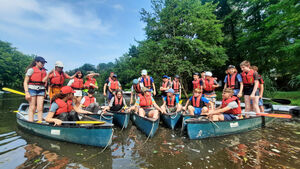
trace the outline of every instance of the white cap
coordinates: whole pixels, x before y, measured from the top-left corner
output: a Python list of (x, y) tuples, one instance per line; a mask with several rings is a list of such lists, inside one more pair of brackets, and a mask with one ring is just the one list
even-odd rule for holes
[(63, 69), (64, 66), (62, 62), (60, 61), (56, 61), (55, 66), (56, 67), (62, 67)]
[(147, 70), (143, 69), (145, 70), (142, 70), (141, 75), (147, 75)]
[(209, 72), (205, 72), (205, 76), (212, 76), (212, 73), (208, 71)]

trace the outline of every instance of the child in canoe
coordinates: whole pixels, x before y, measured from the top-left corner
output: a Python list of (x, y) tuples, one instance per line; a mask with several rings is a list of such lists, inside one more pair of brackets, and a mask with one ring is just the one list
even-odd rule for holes
[(243, 83), (241, 75), (238, 72), (237, 74), (237, 70), (234, 65), (229, 65), (227, 70), (226, 72), (227, 74), (224, 80), (225, 86), (224, 84), (224, 89), (228, 88), (232, 88), (234, 91), (234, 96), (236, 96), (240, 98), (242, 97), (243, 85)]
[(214, 108), (215, 106), (216, 97), (215, 88), (219, 87), (219, 85), (214, 77), (212, 77), (212, 73), (210, 72), (206, 72), (205, 75), (203, 91), (204, 96), (213, 103), (213, 107), (208, 107), (210, 108)]
[(179, 105), (179, 99), (175, 96), (174, 91), (173, 89), (168, 89), (167, 91), (167, 95), (164, 99), (163, 97), (163, 106), (162, 104), (161, 109), (162, 109), (164, 113), (165, 112), (171, 113), (172, 112), (176, 112), (176, 113), (181, 111), (182, 107), (180, 103)]
[(63, 88), (62, 86), (60, 93), (55, 95), (51, 100), (51, 104), (49, 112), (45, 120), (50, 123), (54, 123), (54, 125), (61, 125), (63, 120), (64, 121), (79, 121), (78, 114), (76, 113), (92, 114), (91, 112), (84, 110), (83, 110), (78, 107), (74, 105), (72, 101), (74, 92), (72, 88), (69, 86), (64, 86)]
[[(191, 115), (201, 115), (201, 113), (206, 113), (208, 112), (208, 108), (207, 105), (210, 105), (208, 106), (213, 107), (213, 103), (211, 102), (206, 98), (202, 96), (202, 93), (200, 88), (196, 88), (195, 90), (194, 88), (193, 96), (188, 99), (184, 108), (183, 109), (185, 112), (188, 108), (188, 113)], [(193, 105), (188, 106), (191, 101), (191, 104)]]
[(234, 90), (231, 88), (226, 88), (223, 90), (222, 97), (222, 103), (216, 110), (212, 110), (207, 113), (206, 115), (213, 121), (228, 121), (237, 119), (237, 115), (241, 114), (241, 108), (239, 99), (235, 96), (234, 95)]
[(125, 99), (124, 100), (122, 90), (118, 89), (119, 90), (116, 90), (115, 94), (110, 101), (109, 105), (104, 107), (103, 112), (110, 111), (119, 111), (124, 108), (127, 107)]
[(84, 109), (85, 110), (95, 113), (98, 113), (99, 109), (99, 105), (96, 101), (96, 98), (94, 96), (95, 90), (91, 88), (88, 91), (88, 96), (84, 96), (81, 101), (80, 103), (80, 107)]

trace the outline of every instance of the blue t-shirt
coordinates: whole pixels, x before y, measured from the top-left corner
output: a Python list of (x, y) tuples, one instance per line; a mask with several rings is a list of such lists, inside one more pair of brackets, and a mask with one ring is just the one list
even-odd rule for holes
[[(179, 102), (179, 98), (177, 97), (175, 97), (175, 103), (178, 104)], [(168, 96), (164, 97), (164, 101), (168, 102), (167, 101), (167, 97)]]
[[(154, 81), (152, 77), (150, 77), (150, 82), (153, 83)], [(144, 83), (144, 78), (141, 78), (141, 82)]]
[[(205, 103), (209, 103), (209, 100), (207, 98), (203, 97), (201, 97), (201, 100)], [(192, 101), (193, 96), (192, 95), (189, 99), (189, 101)], [(197, 101), (197, 98), (195, 98), (195, 101)]]
[[(57, 103), (55, 102), (53, 102), (50, 107), (49, 113), (50, 112), (56, 112), (59, 107)], [(72, 102), (72, 106), (75, 106), (74, 102), (73, 104)]]
[[(239, 82), (242, 82), (242, 78), (240, 74), (237, 74), (236, 78), (237, 78)], [(226, 75), (224, 81), (225, 85), (227, 83), (227, 79), (228, 75)]]

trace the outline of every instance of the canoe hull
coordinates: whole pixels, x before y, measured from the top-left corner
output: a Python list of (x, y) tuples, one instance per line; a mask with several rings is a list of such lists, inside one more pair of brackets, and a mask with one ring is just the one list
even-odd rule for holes
[(155, 134), (158, 128), (159, 124), (159, 119), (158, 119), (155, 121), (149, 120), (149, 119), (144, 117), (140, 117), (140, 116), (134, 113), (133, 115), (132, 113), (132, 118), (133, 122), (137, 127), (137, 128), (145, 134), (147, 135), (145, 136), (152, 138)]
[(129, 123), (130, 117), (130, 113), (116, 112), (112, 112), (113, 116), (113, 120), (114, 124), (115, 124), (122, 128), (127, 128)]
[(173, 130), (174, 130), (174, 129), (176, 126), (178, 122), (181, 117), (181, 113), (177, 113), (173, 115), (163, 114), (162, 113), (161, 117), (163, 121), (167, 126)]
[(102, 114), (85, 114), (93, 118), (98, 119), (102, 121), (104, 121), (108, 123), (113, 123), (113, 114), (111, 113), (106, 113)]

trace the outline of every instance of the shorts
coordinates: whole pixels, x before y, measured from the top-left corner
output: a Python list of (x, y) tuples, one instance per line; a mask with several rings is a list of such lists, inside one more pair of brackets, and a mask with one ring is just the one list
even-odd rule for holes
[(154, 108), (146, 108), (145, 110), (144, 108), (145, 114), (145, 116), (149, 117), (148, 116), (150, 111), (155, 110)]
[(210, 101), (214, 103), (216, 102), (216, 96), (215, 92), (211, 92), (213, 93), (205, 93), (203, 94), (205, 98), (206, 98)]
[(82, 97), (82, 91), (80, 90), (73, 90), (75, 91), (74, 96), (80, 97), (81, 95)]
[(224, 121), (229, 121), (236, 120), (237, 119), (235, 115), (231, 114), (227, 114), (225, 113), (223, 114), (224, 118)]
[(166, 93), (164, 91), (161, 95), (162, 99), (163, 98), (167, 97)]
[(261, 106), (263, 106), (263, 101), (261, 97), (259, 100), (259, 101), (258, 105)]
[(195, 108), (194, 115), (201, 115), (202, 111), (202, 108), (193, 107)]
[(172, 112), (176, 112), (177, 108), (175, 107), (167, 107), (167, 112), (172, 113)]
[(113, 96), (114, 98), (114, 94), (110, 92), (108, 92), (108, 100), (111, 100), (112, 98)]
[[(246, 95), (251, 95), (252, 91), (253, 91), (253, 87), (245, 87), (243, 91), (243, 94)], [(259, 89), (257, 89), (255, 95), (255, 96), (259, 96)]]
[(28, 91), (31, 97), (32, 96), (45, 96), (45, 90), (44, 89), (42, 90), (37, 90), (29, 89)]

